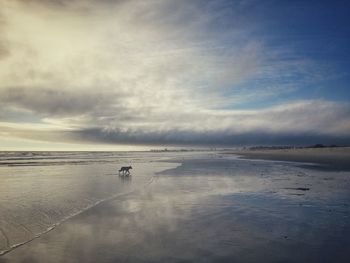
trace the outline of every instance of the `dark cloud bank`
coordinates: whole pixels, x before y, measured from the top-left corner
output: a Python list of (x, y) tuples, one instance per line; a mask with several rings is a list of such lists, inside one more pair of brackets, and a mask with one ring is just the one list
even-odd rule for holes
[(149, 133), (140, 131), (123, 131), (119, 130), (109, 131), (97, 128), (93, 128), (71, 132), (67, 135), (77, 141), (87, 142), (104, 143), (131, 144), (160, 145), (201, 146), (231, 146), (254, 145), (295, 145), (306, 146), (320, 143), (330, 145), (350, 145), (350, 136), (345, 135), (339, 136), (324, 135), (312, 133), (301, 133), (297, 134), (287, 133), (269, 133), (261, 131), (248, 132), (243, 134), (232, 134), (224, 132), (212, 132), (208, 133), (202, 132), (198, 132), (180, 131), (174, 130), (166, 132)]

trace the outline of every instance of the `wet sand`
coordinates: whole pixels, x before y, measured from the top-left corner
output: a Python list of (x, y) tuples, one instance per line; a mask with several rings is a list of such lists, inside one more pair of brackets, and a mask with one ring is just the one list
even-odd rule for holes
[(308, 169), (291, 163), (255, 160), (244, 160), (231, 155), (211, 154), (204, 156), (194, 155), (190, 158), (171, 158), (166, 162), (175, 163), (176, 167), (164, 169), (151, 175), (140, 184), (141, 171), (134, 171), (130, 177), (120, 177), (116, 175), (114, 183), (120, 187), (127, 186), (133, 189), (83, 212), (60, 225), (50, 232), (0, 257), (0, 262), (191, 262), (282, 262), (348, 262), (350, 255), (350, 172)]
[(286, 161), (308, 163), (314, 163), (330, 169), (337, 170), (345, 170), (350, 171), (350, 147), (333, 147), (329, 148), (325, 147), (326, 148), (317, 148), (283, 149), (259, 150), (248, 150), (236, 151), (232, 154), (237, 154), (250, 159), (258, 159), (273, 160)]

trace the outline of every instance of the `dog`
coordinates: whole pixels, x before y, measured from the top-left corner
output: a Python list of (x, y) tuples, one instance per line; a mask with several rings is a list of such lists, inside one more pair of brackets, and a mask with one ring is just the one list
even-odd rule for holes
[(121, 167), (119, 171), (119, 175), (122, 171), (123, 176), (124, 175), (129, 175), (130, 173), (130, 171), (129, 170), (133, 168), (131, 166), (127, 166), (125, 167)]

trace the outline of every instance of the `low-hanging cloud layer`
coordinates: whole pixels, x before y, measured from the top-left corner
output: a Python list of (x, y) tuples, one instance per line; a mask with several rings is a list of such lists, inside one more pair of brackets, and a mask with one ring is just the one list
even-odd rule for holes
[[(34, 140), (75, 143), (198, 145), (284, 144), (304, 144), (321, 142), (349, 144), (350, 118), (350, 107), (349, 103), (307, 98), (283, 99), (322, 74), (322, 69), (306, 58), (285, 59), (290, 50), (272, 48), (257, 36), (261, 25), (246, 18), (240, 13), (251, 6), (251, 1), (211, 1), (135, 0), (123, 1), (61, 0), (41, 1), (0, 0), (0, 132), (4, 141), (8, 138), (22, 138)], [(256, 107), (262, 101), (268, 102), (265, 106)]]

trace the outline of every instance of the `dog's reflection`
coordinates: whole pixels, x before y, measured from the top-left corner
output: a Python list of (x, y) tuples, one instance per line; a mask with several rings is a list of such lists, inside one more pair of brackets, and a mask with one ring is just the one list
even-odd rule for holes
[(132, 177), (129, 173), (129, 175), (119, 175), (119, 179), (124, 183), (130, 183), (132, 179)]

